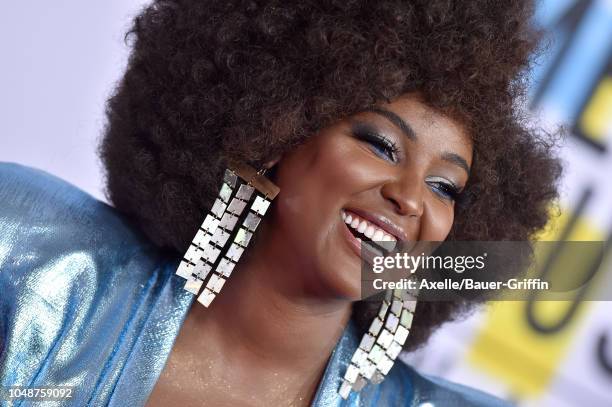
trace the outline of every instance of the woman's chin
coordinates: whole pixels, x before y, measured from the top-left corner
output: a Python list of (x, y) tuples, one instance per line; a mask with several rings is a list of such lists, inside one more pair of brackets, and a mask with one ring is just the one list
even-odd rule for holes
[(326, 276), (327, 284), (330, 288), (333, 297), (353, 302), (361, 300), (361, 275), (360, 270), (356, 270), (355, 267), (338, 269), (337, 267), (330, 267)]

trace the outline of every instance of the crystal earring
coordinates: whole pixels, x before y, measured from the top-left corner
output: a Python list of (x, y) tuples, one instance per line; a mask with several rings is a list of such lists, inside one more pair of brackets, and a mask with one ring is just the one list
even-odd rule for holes
[(186, 279), (185, 289), (197, 296), (205, 280), (209, 277), (204, 289), (198, 297), (200, 303), (208, 307), (224, 285), (251, 239), (272, 201), (278, 194), (279, 188), (264, 176), (265, 170), (257, 171), (244, 163), (232, 162), (225, 172), (223, 183), (211, 209), (203, 221), (177, 269), (176, 274)]
[(387, 290), (378, 314), (372, 321), (368, 332), (363, 335), (359, 346), (353, 354), (349, 365), (346, 371), (341, 385), (338, 391), (343, 399), (348, 399), (351, 390), (358, 392), (370, 381), (375, 384), (381, 383), (390, 370), (401, 351), (410, 331), (417, 302), (416, 293), (409, 293), (405, 290)]

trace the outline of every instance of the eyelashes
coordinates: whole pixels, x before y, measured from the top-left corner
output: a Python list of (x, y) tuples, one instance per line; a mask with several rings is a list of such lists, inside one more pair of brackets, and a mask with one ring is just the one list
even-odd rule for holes
[(461, 192), (460, 188), (446, 180), (443, 181), (436, 178), (436, 180), (428, 180), (427, 184), (433, 188), (435, 193), (443, 198), (448, 200), (455, 201), (460, 197)]
[[(396, 142), (386, 137), (379, 134), (375, 127), (359, 121), (352, 126), (352, 134), (359, 140), (368, 143), (375, 154), (383, 159), (396, 163), (399, 161), (400, 149)], [(442, 177), (432, 177), (425, 182), (437, 196), (442, 199), (453, 202), (457, 200), (461, 194), (461, 188), (456, 185), (452, 182)]]
[(382, 136), (372, 127), (363, 123), (359, 123), (353, 126), (353, 133), (358, 139), (368, 143), (376, 154), (382, 158), (387, 159), (393, 162), (397, 162), (400, 150), (396, 143), (386, 137)]

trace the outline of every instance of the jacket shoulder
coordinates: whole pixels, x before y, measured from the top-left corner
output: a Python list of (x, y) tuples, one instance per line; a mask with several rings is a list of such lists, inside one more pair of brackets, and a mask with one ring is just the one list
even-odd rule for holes
[[(98, 200), (71, 184), (43, 171), (17, 164), (0, 162), (0, 386), (32, 386), (70, 383), (78, 375), (80, 405), (92, 404), (91, 400), (104, 400), (113, 388), (119, 371), (124, 367), (135, 349), (141, 349), (138, 340), (142, 332), (147, 332), (149, 339), (144, 344), (157, 343), (161, 334), (154, 329), (158, 324), (166, 330), (166, 325), (177, 327), (176, 318), (187, 309), (189, 297), (178, 293), (181, 289), (172, 278), (179, 259), (167, 257), (145, 238), (131, 222), (112, 207)], [(76, 373), (66, 377), (65, 371)], [(152, 328), (146, 326), (150, 320)]]
[[(127, 285), (136, 285), (147, 279), (148, 272), (156, 267), (161, 257), (158, 251), (130, 221), (109, 205), (96, 199), (77, 187), (44, 171), (19, 164), (0, 162), (0, 288), (3, 292), (3, 306), (12, 306), (11, 297), (25, 294), (24, 290), (31, 294), (36, 293), (47, 302), (57, 301), (56, 305), (60, 310), (68, 291), (95, 289), (111, 285), (105, 283), (122, 278)], [(142, 272), (133, 274), (136, 262)]]
[(11, 221), (15, 227), (18, 223), (30, 223), (34, 225), (38, 222), (52, 221), (57, 223), (63, 222), (64, 227), (89, 226), (96, 222), (118, 220), (118, 215), (112, 207), (96, 199), (76, 186), (45, 171), (16, 163), (0, 162), (0, 215), (5, 223)]
[[(149, 244), (130, 221), (109, 205), (96, 199), (74, 185), (42, 170), (15, 163), (0, 162), (0, 225), (4, 235), (8, 234), (12, 237), (2, 239), (4, 246), (11, 242), (13, 247), (18, 240), (28, 248), (46, 238), (55, 240), (60, 237), (69, 237), (73, 247), (100, 247), (106, 245), (124, 246), (129, 245), (145, 245)], [(65, 243), (66, 248), (71, 246)]]

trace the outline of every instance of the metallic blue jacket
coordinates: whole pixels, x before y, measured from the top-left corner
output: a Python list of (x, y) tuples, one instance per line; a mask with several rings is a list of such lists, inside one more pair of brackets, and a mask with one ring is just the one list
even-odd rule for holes
[[(74, 386), (73, 396), (54, 405), (143, 406), (160, 374), (194, 297), (182, 289), (182, 279), (174, 275), (181, 258), (162, 253), (132, 224), (115, 210), (72, 185), (40, 170), (12, 163), (0, 163), (0, 386)], [(318, 406), (506, 406), (505, 402), (473, 389), (421, 374), (398, 360), (386, 379), (379, 385), (368, 384), (360, 393), (352, 393), (348, 400), (342, 400), (337, 393), (343, 373), (360, 339), (355, 324), (350, 321), (330, 358), (313, 403)], [(34, 405), (36, 401), (16, 401), (14, 405)]]

